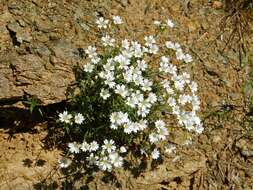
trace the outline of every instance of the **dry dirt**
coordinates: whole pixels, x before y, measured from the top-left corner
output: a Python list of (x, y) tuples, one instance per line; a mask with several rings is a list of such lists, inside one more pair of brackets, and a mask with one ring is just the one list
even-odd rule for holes
[[(38, 56), (43, 62), (64, 65), (65, 60), (68, 68), (76, 62), (83, 63), (81, 58), (68, 60), (69, 48), (83, 48), (90, 43), (96, 41), (95, 34), (89, 32), (90, 27), (98, 15), (109, 17), (113, 15), (120, 15), (127, 23), (128, 27), (121, 28), (118, 34), (121, 37), (140, 39), (147, 34), (152, 33), (152, 24), (154, 20), (164, 19), (168, 17), (176, 21), (176, 29), (172, 31), (170, 36), (173, 40), (181, 42), (184, 46), (194, 57), (194, 63), (183, 67), (190, 73), (199, 86), (199, 95), (201, 99), (201, 117), (204, 123), (205, 129), (204, 133), (194, 140), (191, 146), (179, 146), (185, 140), (181, 134), (175, 143), (179, 144), (177, 152), (170, 155), (165, 156), (163, 164), (147, 169), (141, 173), (121, 170), (117, 171), (114, 177), (109, 175), (104, 176), (100, 173), (91, 173), (92, 177), (68, 176), (64, 177), (61, 170), (57, 170), (57, 162), (64, 149), (64, 142), (60, 141), (61, 131), (53, 130), (53, 126), (48, 123), (56, 111), (62, 109), (62, 104), (45, 105), (46, 115), (44, 119), (23, 109), (20, 102), (14, 97), (15, 106), (6, 105), (5, 101), (0, 101), (0, 189), (6, 190), (21, 189), (92, 189), (112, 189), (189, 190), (207, 189), (214, 190), (249, 190), (253, 189), (253, 137), (252, 124), (248, 121), (252, 114), (247, 106), (247, 100), (243, 88), (250, 72), (252, 64), (249, 60), (241, 59), (236, 36), (227, 46), (225, 46), (232, 30), (229, 25), (222, 34), (219, 28), (220, 21), (224, 18), (225, 13), (218, 1), (193, 0), (189, 1), (165, 0), (95, 0), (73, 1), (41, 0), (8, 1), (0, 0), (0, 45), (0, 52), (3, 58), (10, 51), (11, 55), (32, 57), (36, 61)], [(19, 46), (15, 45), (7, 25), (15, 21), (24, 26), (21, 31), (17, 31), (16, 36), (21, 35), (24, 40)], [(46, 99), (47, 93), (36, 94), (48, 103), (56, 103), (66, 98), (60, 86), (54, 85), (60, 90)], [(28, 89), (29, 93), (34, 93), (39, 90), (39, 85), (43, 83), (43, 87), (47, 88), (48, 83), (43, 80)], [(253, 51), (253, 39), (250, 35), (246, 40), (250, 43), (249, 50)], [(47, 60), (47, 48), (54, 51), (54, 56)], [(18, 95), (23, 96), (21, 88), (14, 87)], [(64, 83), (63, 88), (73, 80), (73, 72), (68, 82)], [(37, 22), (37, 27), (32, 25), (32, 15)], [(57, 76), (52, 74), (50, 81)], [(12, 99), (8, 99), (8, 103), (12, 103)], [(49, 70), (54, 73), (54, 68)], [(52, 86), (49, 89), (53, 92)], [(55, 98), (59, 94), (59, 99)], [(5, 18), (9, 19), (7, 23)]]

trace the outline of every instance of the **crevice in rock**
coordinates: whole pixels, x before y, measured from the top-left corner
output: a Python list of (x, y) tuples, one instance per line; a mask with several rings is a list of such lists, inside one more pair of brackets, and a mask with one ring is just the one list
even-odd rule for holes
[(190, 180), (190, 184), (189, 188), (190, 190), (194, 190), (194, 186), (195, 180), (194, 175)]
[[(66, 109), (67, 103), (66, 105), (66, 101), (63, 101), (58, 103), (46, 105), (45, 106), (39, 105), (34, 108), (32, 112), (29, 109), (29, 107), (22, 108), (12, 107), (4, 107), (0, 105), (0, 129), (3, 129), (12, 136), (16, 133), (31, 132), (35, 131), (34, 130), (34, 126), (39, 123), (55, 121), (57, 117), (58, 113)], [(24, 101), (24, 97), (22, 97), (21, 101)], [(13, 101), (15, 100), (8, 100), (9, 102)], [(19, 99), (20, 101), (20, 96)], [(7, 103), (6, 101), (5, 104)]]
[(11, 38), (12, 40), (12, 44), (15, 46), (20, 46), (21, 44), (22, 43), (18, 42), (16, 34), (17, 33), (11, 30), (7, 27), (8, 30)]
[(18, 102), (23, 100), (24, 99), (23, 96), (16, 96), (18, 97), (13, 97), (6, 99), (0, 99), (0, 108), (1, 110), (1, 106), (5, 106), (12, 105)]

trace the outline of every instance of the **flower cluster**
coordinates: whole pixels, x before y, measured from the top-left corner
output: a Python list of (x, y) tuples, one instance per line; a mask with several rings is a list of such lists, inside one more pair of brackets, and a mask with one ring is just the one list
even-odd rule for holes
[[(125, 152), (126, 154), (126, 148), (122, 145), (119, 150), (117, 150), (115, 144), (114, 140), (110, 139), (110, 140), (105, 139), (100, 147), (99, 144), (95, 140), (89, 143), (85, 142), (84, 140), (81, 144), (74, 142), (68, 144), (69, 149), (70, 153), (76, 154), (81, 153), (89, 153), (89, 154), (86, 159), (90, 165), (97, 165), (100, 169), (106, 171), (111, 171), (113, 167), (114, 168), (121, 167), (123, 164), (123, 157), (120, 155), (124, 155)], [(99, 154), (94, 154), (99, 150), (100, 148), (100, 150)]]
[[(181, 72), (173, 63), (175, 60), (180, 62), (189, 63), (193, 61), (191, 55), (184, 52), (179, 43), (168, 41), (163, 44), (159, 44), (157, 37), (150, 35), (144, 37), (144, 43), (127, 39), (119, 40), (113, 38), (108, 34), (101, 36), (101, 44), (104, 51), (92, 45), (87, 47), (84, 52), (87, 54), (87, 63), (83, 66), (84, 78), (80, 83), (81, 93), (77, 99), (77, 105), (80, 106), (80, 111), (71, 113), (65, 111), (59, 114), (59, 121), (71, 128), (80, 128), (78, 135), (84, 141), (80, 142), (72, 142), (68, 144), (69, 152), (73, 154), (83, 154), (85, 159), (90, 165), (94, 165), (105, 171), (110, 171), (114, 168), (122, 167), (123, 163), (123, 156), (129, 151), (131, 146), (135, 145), (137, 138), (141, 148), (139, 152), (149, 155), (152, 159), (157, 159), (162, 155), (162, 151), (170, 153), (175, 151), (175, 146), (166, 142), (170, 135), (171, 127), (166, 126), (166, 115), (173, 115), (175, 122), (175, 126), (181, 127), (185, 130), (199, 134), (204, 130), (200, 119), (197, 115), (197, 112), (200, 108), (200, 102), (197, 93), (198, 84), (190, 80), (190, 75), (185, 72)], [(101, 17), (96, 22), (98, 29), (103, 30), (110, 27), (110, 21)], [(164, 23), (155, 20), (155, 26), (162, 27), (174, 28), (174, 23), (169, 19)], [(118, 15), (112, 18), (114, 26), (124, 23)], [(160, 67), (155, 71), (151, 64), (155, 63)], [(65, 167), (66, 163), (61, 165)]]

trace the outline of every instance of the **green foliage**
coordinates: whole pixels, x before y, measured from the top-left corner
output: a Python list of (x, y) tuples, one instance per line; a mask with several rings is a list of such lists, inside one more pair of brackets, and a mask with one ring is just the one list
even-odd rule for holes
[(27, 97), (24, 101), (23, 99), (23, 104), (28, 107), (29, 107), (30, 114), (32, 114), (35, 112), (33, 111), (38, 111), (41, 116), (43, 116), (43, 113), (40, 107), (41, 105), (41, 101), (35, 97), (31, 96), (33, 97)]

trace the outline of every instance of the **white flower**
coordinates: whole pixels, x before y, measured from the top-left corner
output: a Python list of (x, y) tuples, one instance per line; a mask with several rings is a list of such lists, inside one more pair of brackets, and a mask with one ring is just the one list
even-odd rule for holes
[(85, 140), (81, 145), (80, 149), (85, 152), (90, 150), (90, 146)]
[(165, 44), (165, 46), (169, 49), (175, 49), (175, 44), (174, 43), (170, 41), (166, 41)]
[(156, 94), (151, 92), (151, 93), (148, 94), (148, 98), (147, 99), (149, 102), (153, 104), (154, 103), (157, 101), (157, 97)]
[(190, 88), (192, 93), (195, 93), (197, 90), (198, 86), (196, 82), (192, 81), (189, 85)]
[(142, 53), (149, 53), (149, 51), (148, 47), (144, 47), (146, 46), (142, 47)]
[(134, 123), (130, 122), (127, 123), (123, 125), (124, 131), (126, 134), (129, 134), (133, 132), (137, 132), (137, 129), (134, 128)]
[(90, 153), (89, 158), (88, 156), (86, 160), (90, 163), (88, 164), (97, 164), (98, 158), (99, 160), (98, 156), (95, 156), (94, 153)]
[(144, 91), (150, 91), (152, 90), (151, 86), (152, 88), (153, 82), (148, 80), (149, 79), (144, 79), (143, 82), (141, 89)]
[(170, 59), (168, 57), (164, 56), (163, 56), (160, 58), (161, 62), (165, 63), (169, 63)]
[(134, 54), (134, 53), (130, 48), (128, 49), (123, 49), (121, 52), (121, 54), (125, 57), (129, 59), (131, 59)]
[(180, 125), (184, 125), (185, 128), (189, 131), (194, 131), (195, 127), (194, 125), (200, 125), (201, 123), (201, 122), (200, 118), (196, 116), (195, 112), (188, 112), (182, 111), (181, 113), (177, 115), (178, 119)]
[(176, 115), (179, 115), (181, 112), (180, 107), (176, 105), (172, 107), (172, 113)]
[(109, 90), (102, 88), (100, 94), (101, 97), (105, 100), (109, 98), (110, 97), (110, 93)]
[(113, 48), (115, 41), (116, 40), (112, 38), (108, 35), (106, 35), (100, 39), (102, 40), (104, 46), (112, 46)]
[(155, 123), (155, 125), (157, 128), (164, 127), (165, 127), (165, 122), (161, 120), (157, 120)]
[(135, 108), (138, 103), (138, 100), (136, 99), (134, 94), (131, 95), (131, 96), (127, 98), (126, 104), (133, 108)]
[(153, 159), (158, 159), (160, 157), (160, 153), (156, 147), (152, 152), (151, 154)]
[(113, 23), (117, 25), (124, 23), (123, 22), (120, 16), (113, 16), (112, 19), (113, 19)]
[(159, 141), (159, 138), (157, 134), (156, 133), (152, 133), (150, 134), (149, 135), (149, 140), (151, 143), (155, 143)]
[(162, 62), (160, 62), (159, 72), (161, 72), (168, 73), (169, 71), (169, 67), (168, 63)]
[(105, 79), (104, 83), (110, 87), (111, 88), (113, 88), (114, 87), (116, 83), (114, 81), (115, 77), (114, 76), (114, 72), (112, 71), (103, 71), (99, 73), (98, 76), (103, 79)]
[(157, 45), (153, 44), (149, 46), (148, 51), (149, 53), (153, 54), (157, 54), (159, 50), (159, 47)]
[(201, 134), (204, 130), (203, 124), (201, 123), (197, 125), (196, 124), (195, 131), (196, 133)]
[(102, 60), (98, 57), (93, 57), (91, 60), (92, 65), (93, 64), (96, 64), (100, 62), (98, 61)]
[(119, 63), (119, 69), (128, 68), (126, 67), (130, 64), (130, 60), (126, 57), (121, 54), (119, 55), (115, 57), (114, 56), (114, 61)]
[(114, 146), (114, 141), (112, 139), (108, 141), (106, 138), (104, 141), (104, 145), (102, 145), (102, 148), (108, 152), (109, 153), (113, 152), (116, 148), (115, 144)]
[(126, 98), (128, 95), (128, 91), (125, 85), (121, 84), (123, 85), (118, 85), (120, 84), (116, 85), (115, 93), (119, 94), (124, 98)]
[(102, 170), (105, 171), (109, 171), (109, 173), (112, 169), (112, 166), (108, 157), (102, 157), (97, 163), (98, 167)]
[(138, 58), (142, 57), (143, 53), (141, 46), (141, 44), (137, 43), (139, 42), (133, 41), (131, 43), (132, 47), (131, 45), (131, 50), (133, 51), (133, 55)]
[(59, 120), (62, 122), (67, 123), (71, 123), (72, 116), (70, 113), (69, 115), (67, 111), (63, 111), (65, 112), (59, 114)]
[(185, 55), (182, 50), (183, 49), (177, 49), (176, 54), (177, 61), (178, 60), (184, 60), (185, 59)]
[(114, 112), (110, 115), (110, 119), (111, 123), (116, 124), (114, 123), (118, 123), (116, 122), (120, 119), (119, 116), (119, 112)]
[(171, 95), (174, 94), (174, 91), (171, 86), (169, 81), (168, 80), (164, 80), (160, 83), (162, 83), (164, 89), (166, 90), (167, 94)]
[(107, 71), (109, 70), (105, 71), (101, 71), (98, 75), (100, 78), (105, 79), (111, 81), (115, 79), (114, 74), (114, 72), (112, 71)]
[(190, 95), (180, 94), (178, 100), (178, 101), (181, 105), (185, 105), (186, 103), (190, 103), (192, 101), (192, 97)]
[(134, 74), (136, 75), (132, 75), (134, 76), (132, 77), (135, 84), (138, 86), (143, 84), (143, 80), (144, 80), (141, 74)]
[(102, 17), (98, 18), (96, 21), (97, 26), (98, 24), (98, 28), (105, 28), (106, 29), (109, 22), (109, 20), (107, 20)]
[(153, 134), (153, 138), (151, 135), (150, 140), (152, 141), (153, 139), (153, 142), (160, 140), (165, 140), (167, 135), (168, 135), (168, 130), (165, 126), (165, 122), (161, 120), (157, 120), (155, 123), (156, 131), (157, 129), (156, 134)]
[(200, 103), (199, 98), (195, 95), (193, 95), (192, 98), (192, 110), (195, 111), (199, 110), (200, 108)]
[(127, 98), (127, 103), (126, 101), (127, 105), (128, 105), (133, 108), (135, 108), (141, 100), (142, 102), (144, 98), (143, 93), (142, 95), (138, 89), (136, 92), (131, 93), (130, 97)]
[(159, 140), (166, 140), (166, 136), (168, 135), (168, 129), (165, 127), (160, 127), (158, 128), (157, 129), (157, 133)]
[(68, 144), (69, 150), (71, 153), (79, 153), (80, 151), (79, 147), (80, 149), (80, 145), (75, 142), (71, 143)]
[(124, 80), (129, 83), (132, 82), (133, 78), (133, 74), (131, 68), (130, 69), (125, 71), (123, 74)]
[(193, 60), (191, 55), (189, 54), (185, 54), (184, 61), (187, 63), (193, 62), (191, 61)]
[(85, 53), (88, 54), (89, 57), (92, 58), (97, 57), (96, 48), (95, 46), (88, 46), (86, 50), (85, 48)]
[(126, 39), (124, 39), (121, 43), (123, 48), (127, 50), (129, 49), (130, 45), (128, 40)]
[(144, 60), (137, 60), (137, 66), (141, 71), (145, 71), (146, 70), (148, 66)]
[(179, 76), (183, 79), (181, 80), (183, 80), (187, 83), (190, 83), (190, 75), (188, 73), (184, 72), (183, 71), (182, 75)]
[(138, 109), (137, 113), (139, 116), (146, 117), (147, 115), (150, 111), (150, 109), (152, 105), (146, 100), (142, 100), (144, 101), (140, 101), (138, 104)]
[(125, 147), (123, 146), (121, 146), (120, 149), (120, 153), (126, 153), (127, 151)]
[(150, 103), (146, 98), (145, 100), (139, 101), (138, 105), (139, 109), (145, 110), (143, 109), (151, 108), (152, 105)]
[(160, 64), (159, 71), (161, 72), (170, 73), (171, 72), (170, 68), (171, 68), (169, 65), (169, 63), (170, 59), (168, 57), (164, 56), (163, 55), (160, 59)]
[(174, 46), (174, 50), (179, 51), (177, 50), (182, 50), (181, 47), (182, 46), (178, 43), (175, 43)]
[(122, 167), (123, 163), (123, 158), (121, 156), (120, 157), (118, 153), (114, 152), (113, 153), (109, 155), (110, 161), (113, 165), (114, 167), (119, 168), (117, 167)]
[(58, 160), (59, 166), (62, 168), (66, 168), (71, 164), (71, 160), (67, 158), (60, 158), (62, 159)]
[(148, 127), (147, 123), (148, 124), (147, 120), (143, 120), (143, 119), (139, 121), (138, 125), (138, 129), (141, 131), (147, 128)]
[(96, 141), (92, 141), (89, 146), (89, 151), (94, 151), (98, 150), (99, 146), (99, 145)]
[(151, 109), (146, 108), (144, 109), (138, 109), (137, 114), (143, 118), (147, 116), (149, 114), (150, 110)]
[(169, 97), (167, 101), (168, 104), (172, 107), (176, 106), (177, 104), (175, 98), (171, 97)]
[(110, 72), (114, 70), (115, 70), (114, 60), (110, 58), (110, 60), (109, 58), (104, 66), (103, 64), (103, 67), (106, 72)]
[(166, 88), (171, 88), (170, 81), (169, 81), (166, 79), (164, 79), (161, 83), (163, 86), (163, 88), (168, 89)]
[(156, 43), (156, 42), (155, 38), (151, 35), (150, 36), (146, 36), (144, 37), (145, 43), (146, 46), (150, 46), (155, 43)]
[(173, 28), (174, 27), (174, 23), (171, 21), (173, 20), (167, 19), (167, 23), (166, 21), (168, 27)]
[(121, 125), (129, 122), (128, 114), (127, 113), (119, 112), (113, 112), (110, 116), (110, 120), (112, 124)]
[(94, 65), (90, 63), (88, 63), (83, 66), (85, 72), (91, 73), (93, 71), (94, 67)]
[(175, 93), (173, 89), (170, 87), (166, 88), (165, 89), (167, 93), (168, 94), (173, 95)]
[(167, 70), (169, 71), (167, 72), (173, 75), (177, 75), (177, 67), (171, 64), (170, 63)]
[(185, 86), (185, 81), (181, 80), (178, 80), (174, 82), (175, 88), (180, 91), (183, 91)]
[(82, 114), (80, 113), (77, 114), (77, 116), (76, 114), (74, 119), (76, 124), (82, 124), (84, 120), (84, 118)]
[(135, 96), (139, 103), (140, 102), (144, 100), (144, 96), (138, 89), (135, 94)]
[(115, 82), (110, 80), (106, 80), (105, 83), (107, 85), (111, 88), (115, 87), (116, 83)]
[(140, 126), (140, 123), (136, 122), (132, 122), (132, 131), (133, 133), (137, 133), (139, 131), (142, 126)]

